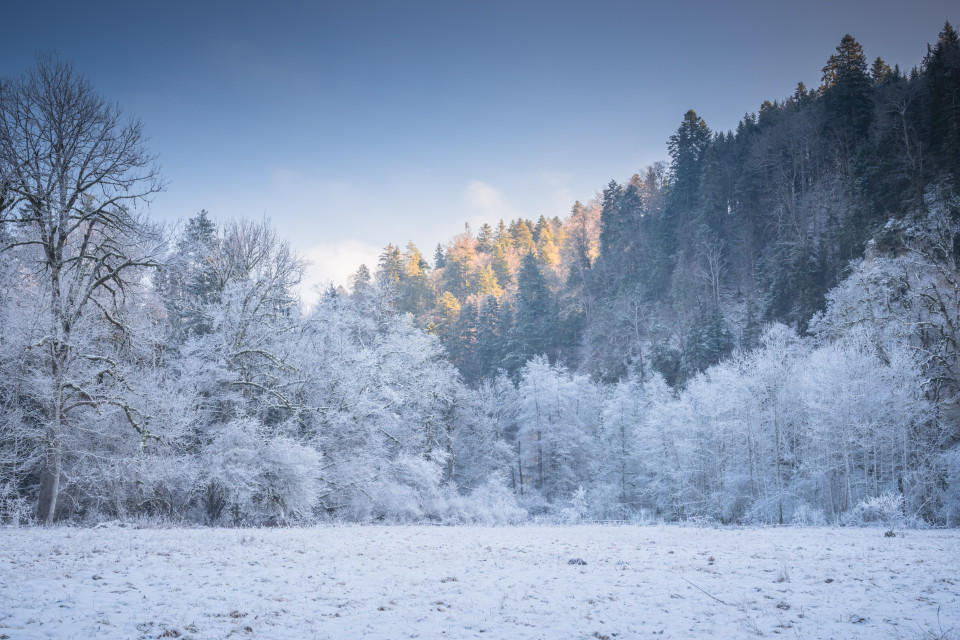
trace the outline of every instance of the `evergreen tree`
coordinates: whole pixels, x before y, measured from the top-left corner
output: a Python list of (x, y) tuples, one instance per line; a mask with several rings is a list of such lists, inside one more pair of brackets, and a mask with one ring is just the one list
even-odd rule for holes
[(558, 266), (560, 257), (558, 245), (550, 224), (546, 223), (540, 229), (537, 239), (537, 258), (543, 269), (552, 271)]
[(478, 315), (476, 306), (471, 302), (466, 302), (460, 308), (457, 317), (450, 330), (450, 334), (445, 343), (451, 359), (461, 373), (465, 381), (470, 384), (476, 383), (480, 376), (480, 370), (476, 352)]
[(477, 294), (482, 297), (493, 296), (501, 296), (502, 290), (498, 283), (497, 277), (491, 266), (487, 265), (478, 269), (474, 277), (476, 284)]
[(492, 250), (494, 242), (494, 233), (491, 225), (487, 223), (483, 223), (478, 230), (477, 239), (477, 244), (476, 251), (483, 253), (488, 253)]
[(351, 284), (353, 296), (361, 299), (365, 297), (369, 294), (371, 286), (371, 275), (369, 269), (365, 264), (361, 264), (355, 273), (351, 277)]
[(507, 288), (511, 286), (513, 280), (506, 252), (502, 243), (498, 242), (494, 247), (490, 265), (496, 277), (498, 285), (502, 288)]
[(494, 234), (494, 242), (497, 246), (501, 246), (505, 250), (511, 246), (511, 238), (507, 226), (501, 218), (497, 224)]
[(456, 297), (447, 290), (438, 298), (437, 305), (438, 320), (434, 326), (437, 334), (445, 345), (453, 344), (456, 340), (456, 336), (455, 325), (460, 313), (461, 306)]
[(576, 201), (572, 208), (568, 236), (568, 240), (572, 249), (572, 258), (569, 262), (567, 281), (567, 289), (581, 297), (586, 294), (588, 286), (588, 272), (592, 269), (593, 265), (591, 240), (588, 228), (587, 211), (581, 202)]
[(870, 68), (870, 75), (876, 85), (883, 84), (895, 78), (893, 69), (881, 58), (877, 57), (872, 64)]
[(623, 218), (621, 211), (623, 196), (623, 187), (612, 179), (603, 193), (600, 228), (600, 250), (597, 266), (601, 273), (601, 279), (602, 293), (607, 296), (616, 294), (620, 285), (620, 275), (619, 270), (624, 260), (622, 255), (624, 248), (624, 231)]
[(711, 305), (708, 311), (701, 310), (695, 318), (693, 326), (688, 330), (680, 365), (682, 380), (687, 380), (711, 366), (716, 364), (733, 351), (734, 343), (733, 337), (718, 305)]
[(846, 34), (823, 69), (822, 84), (821, 89), (828, 118), (828, 126), (843, 137), (853, 139), (847, 144), (856, 144), (866, 133), (871, 121), (872, 111), (871, 91), (873, 82), (868, 72), (867, 61), (860, 43), (849, 34)]
[(514, 371), (536, 355), (555, 356), (554, 344), (557, 319), (554, 297), (533, 253), (529, 251), (523, 258), (517, 278), (516, 312), (511, 337), (509, 360), (510, 371)]
[(459, 300), (464, 300), (474, 292), (475, 284), (472, 279), (476, 257), (474, 246), (472, 241), (468, 235), (461, 235), (447, 251), (446, 262), (442, 275), (442, 281), (444, 289), (450, 292)]
[(491, 379), (496, 376), (504, 356), (504, 332), (502, 312), (498, 297), (490, 295), (484, 298), (482, 302), (478, 313), (476, 335), (476, 352), (477, 368), (479, 377)]
[(527, 252), (532, 252), (536, 250), (536, 245), (533, 238), (531, 227), (528, 221), (519, 218), (511, 223), (509, 230), (512, 247), (521, 255)]
[[(960, 39), (955, 29), (947, 22), (939, 35), (938, 41), (930, 50), (924, 62), (924, 77), (927, 83), (927, 115), (928, 144), (946, 171), (953, 174), (955, 182), (960, 183)], [(960, 189), (960, 184), (955, 184), (956, 188)]]
[(435, 297), (433, 287), (428, 278), (429, 265), (414, 244), (410, 241), (402, 257), (403, 263), (403, 269), (400, 275), (398, 297), (398, 310), (402, 313), (409, 312), (418, 315), (424, 314)]
[[(816, 93), (815, 91), (808, 90), (804, 82), (800, 81), (797, 85), (791, 99), (796, 107), (803, 107), (808, 105), (811, 101), (815, 99)], [(741, 132), (738, 130), (738, 137)]]
[(660, 232), (661, 240), (666, 245), (666, 254), (672, 256), (678, 247), (689, 243), (700, 200), (701, 182), (705, 160), (712, 141), (712, 134), (704, 120), (691, 109), (686, 113), (682, 122), (676, 133), (669, 138), (668, 149), (671, 157), (669, 194), (665, 205)]
[(190, 335), (203, 335), (210, 331), (209, 321), (203, 312), (204, 307), (217, 299), (220, 289), (210, 259), (216, 243), (216, 227), (206, 210), (201, 210), (197, 215), (189, 219), (180, 238), (176, 244), (176, 251), (167, 259), (167, 267), (158, 274), (157, 285), (166, 306), (170, 322), (170, 328), (175, 340), (180, 343)]
[(614, 180), (611, 180), (603, 191), (602, 198), (600, 242), (600, 255), (602, 259), (614, 261), (621, 243), (622, 226), (620, 209), (623, 196), (623, 187)]
[(434, 268), (439, 270), (445, 267), (446, 261), (444, 249), (439, 242), (436, 247), (434, 258)]
[(539, 244), (541, 235), (544, 230), (549, 228), (549, 223), (545, 217), (546, 216), (541, 215), (533, 227), (532, 233), (533, 239), (535, 244)]
[(377, 278), (379, 282), (398, 288), (403, 272), (403, 263), (399, 248), (390, 243), (385, 248), (379, 257)]

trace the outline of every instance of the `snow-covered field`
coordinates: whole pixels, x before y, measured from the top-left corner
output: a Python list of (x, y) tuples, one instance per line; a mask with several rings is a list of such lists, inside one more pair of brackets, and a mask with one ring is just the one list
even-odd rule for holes
[(751, 638), (756, 636), (802, 638), (960, 638), (960, 531), (908, 531), (889, 538), (879, 529), (719, 529), (665, 526), (520, 527), (516, 528), (341, 526), (305, 529), (0, 529), (0, 639), (51, 638), (494, 638)]

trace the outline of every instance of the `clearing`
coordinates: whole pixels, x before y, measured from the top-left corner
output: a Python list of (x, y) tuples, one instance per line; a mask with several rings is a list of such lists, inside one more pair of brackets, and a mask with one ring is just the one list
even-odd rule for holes
[(960, 530), (905, 531), (886, 538), (882, 529), (814, 528), (720, 529), (671, 526), (585, 526), (525, 526), (510, 528), (403, 526), (335, 526), (299, 529), (136, 529), (132, 527), (0, 529), (0, 639), (71, 638), (375, 638), (772, 638), (960, 638)]

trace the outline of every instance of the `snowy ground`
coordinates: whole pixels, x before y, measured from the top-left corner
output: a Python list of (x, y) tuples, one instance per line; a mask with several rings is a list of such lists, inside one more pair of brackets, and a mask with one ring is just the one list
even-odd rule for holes
[(483, 528), (345, 526), (308, 529), (234, 530), (187, 529), (0, 529), (0, 639), (59, 638), (479, 638), (750, 638), (758, 636), (798, 638), (960, 638), (960, 531), (907, 531), (889, 539), (878, 529), (729, 529), (615, 526)]

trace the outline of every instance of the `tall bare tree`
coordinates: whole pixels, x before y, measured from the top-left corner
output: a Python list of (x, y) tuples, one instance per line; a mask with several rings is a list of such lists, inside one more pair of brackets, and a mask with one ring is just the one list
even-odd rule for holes
[[(136, 213), (136, 206), (164, 187), (154, 157), (146, 149), (142, 124), (97, 94), (88, 80), (73, 69), (72, 65), (51, 54), (39, 54), (34, 68), (19, 76), (0, 81), (0, 228), (6, 227), (6, 234), (0, 234), (0, 252), (17, 251), (21, 262), (46, 297), (48, 321), (32, 350), (40, 356), (50, 383), (44, 387), (44, 451), (37, 512), (38, 521), (50, 524), (54, 517), (60, 485), (64, 436), (71, 425), (71, 414), (82, 408), (119, 403), (98, 390), (112, 365), (109, 358), (78, 348), (79, 331), (94, 315), (111, 324), (121, 335), (126, 329), (117, 311), (131, 285), (142, 279), (142, 269), (155, 266), (161, 240)], [(127, 405), (123, 407), (129, 420), (144, 436), (147, 432), (141, 417)], [(96, 383), (84, 379), (89, 371), (96, 379)]]

